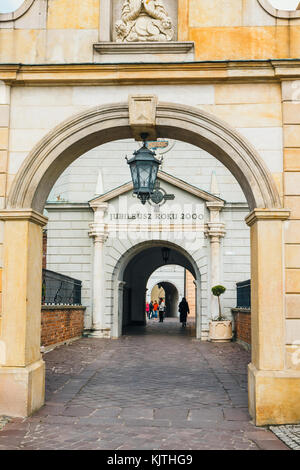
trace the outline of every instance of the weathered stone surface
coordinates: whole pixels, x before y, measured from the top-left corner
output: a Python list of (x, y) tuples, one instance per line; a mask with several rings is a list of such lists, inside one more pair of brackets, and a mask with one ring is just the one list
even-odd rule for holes
[(122, 8), (121, 18), (116, 22), (115, 27), (117, 33), (116, 38), (116, 42), (147, 42), (145, 41), (154, 42), (171, 41), (174, 37), (174, 30), (171, 19), (165, 7), (163, 0), (124, 0)]
[[(130, 331), (122, 338), (113, 342), (99, 339), (82, 339), (68, 346), (63, 346), (46, 354), (47, 380), (47, 405), (26, 421), (11, 420), (0, 434), (0, 449), (137, 449), (161, 450), (190, 449), (230, 449), (234, 450), (286, 448), (269, 430), (259, 430), (252, 424), (246, 410), (247, 396), (247, 381), (246, 370), (250, 354), (236, 344), (211, 344), (192, 341), (190, 336), (192, 323), (183, 334), (178, 322), (172, 319), (160, 324), (152, 320), (146, 330), (137, 328)], [(235, 404), (238, 397), (241, 404)]]

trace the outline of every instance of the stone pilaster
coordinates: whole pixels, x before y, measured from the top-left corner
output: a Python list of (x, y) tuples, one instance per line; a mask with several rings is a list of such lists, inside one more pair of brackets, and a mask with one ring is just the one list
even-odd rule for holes
[(104, 218), (109, 204), (93, 202), (90, 204), (94, 211), (94, 223), (90, 225), (90, 229), (89, 236), (93, 238), (94, 244), (93, 271), (93, 302), (92, 325), (92, 336), (102, 338), (110, 336), (110, 329), (106, 328), (105, 319), (105, 279), (104, 274), (105, 270), (104, 253), (104, 246), (108, 236), (107, 229), (104, 220)]
[(47, 223), (47, 219), (42, 215), (30, 209), (26, 210), (5, 210), (0, 212), (0, 219), (4, 221), (4, 258), (3, 281), (3, 310), (2, 329), (0, 341), (0, 414), (24, 417), (30, 415), (44, 404), (44, 382), (45, 378), (44, 363), (41, 358), (40, 349), (41, 327), (41, 305), (42, 253), (42, 227)]
[[(5, 206), (5, 201), (7, 189), (8, 157), (9, 133), (10, 109), (10, 87), (5, 84), (6, 83), (0, 81), (0, 207), (2, 210)], [(0, 259), (0, 336), (1, 334), (1, 308), (2, 286), (2, 271), (3, 261), (4, 260)], [(3, 240), (0, 238), (0, 245), (3, 245)]]
[(218, 314), (218, 302), (216, 297), (212, 295), (211, 288), (216, 285), (220, 284), (221, 280), (221, 240), (225, 235), (225, 224), (220, 221), (220, 211), (224, 208), (224, 203), (220, 202), (214, 202), (206, 204), (210, 212), (210, 221), (206, 225), (207, 229), (206, 231), (206, 235), (210, 240), (210, 280), (209, 284), (210, 302), (210, 315), (211, 319), (215, 318)]
[(290, 219), (285, 232), (285, 295), (286, 337), (285, 358), (289, 369), (300, 371), (300, 361), (296, 358), (300, 356), (300, 241), (300, 80), (284, 81), (282, 87), (283, 126), (284, 160), (284, 183), (283, 187), (284, 199), (284, 207), (291, 210)]

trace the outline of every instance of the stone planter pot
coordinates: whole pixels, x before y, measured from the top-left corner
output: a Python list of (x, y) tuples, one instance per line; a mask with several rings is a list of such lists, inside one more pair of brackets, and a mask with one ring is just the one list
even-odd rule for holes
[(232, 331), (232, 322), (227, 320), (223, 320), (225, 321), (212, 321), (210, 322), (209, 331), (209, 340), (212, 342), (230, 342), (232, 339), (233, 334)]

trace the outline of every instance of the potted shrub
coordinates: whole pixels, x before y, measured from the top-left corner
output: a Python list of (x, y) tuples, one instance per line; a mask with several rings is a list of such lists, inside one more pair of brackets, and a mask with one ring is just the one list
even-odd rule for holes
[(219, 312), (219, 316), (214, 320), (210, 321), (209, 332), (209, 337), (210, 341), (215, 342), (230, 342), (232, 338), (232, 322), (226, 319), (222, 314), (221, 304), (220, 300), (220, 296), (226, 291), (225, 287), (221, 285), (216, 286), (212, 287), (212, 294), (218, 298)]

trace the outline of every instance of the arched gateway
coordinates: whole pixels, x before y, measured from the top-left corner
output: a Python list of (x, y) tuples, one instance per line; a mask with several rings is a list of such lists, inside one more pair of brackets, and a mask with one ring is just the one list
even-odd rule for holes
[[(0, 353), (0, 371), (2, 388), (0, 392), (0, 413), (26, 417), (44, 404), (44, 364), (40, 356), (40, 296), (42, 253), (42, 226), (48, 221), (42, 214), (45, 202), (50, 190), (58, 177), (69, 164), (85, 152), (94, 147), (113, 140), (129, 138), (143, 131), (150, 131), (153, 135), (185, 141), (206, 150), (224, 164), (236, 178), (245, 193), (251, 212), (246, 221), (251, 228), (252, 314), (252, 361), (249, 367), (249, 402), (250, 412), (257, 425), (299, 421), (300, 379), (299, 372), (285, 370), (285, 336), (283, 270), (283, 221), (289, 217), (289, 212), (282, 209), (280, 199), (271, 175), (257, 153), (247, 141), (226, 124), (199, 109), (170, 103), (156, 103), (156, 97), (130, 97), (129, 103), (99, 106), (77, 115), (61, 124), (40, 141), (26, 159), (14, 180), (7, 203), (6, 209), (1, 212), (1, 219), (5, 221), (4, 260), (4, 287), (2, 331)], [(144, 110), (142, 117), (136, 110)]]

